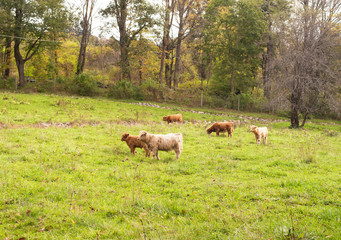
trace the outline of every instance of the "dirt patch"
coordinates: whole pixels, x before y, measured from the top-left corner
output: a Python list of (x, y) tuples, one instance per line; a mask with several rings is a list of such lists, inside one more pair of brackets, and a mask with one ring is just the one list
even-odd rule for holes
[(30, 128), (48, 128), (52, 127), (61, 128), (82, 127), (87, 126), (96, 126), (101, 124), (101, 122), (97, 121), (74, 121), (70, 122), (64, 122), (66, 123), (60, 122), (40, 122), (32, 124), (26, 124), (6, 123), (1, 123), (0, 121), (0, 129), (11, 129)]
[[(255, 117), (243, 116), (239, 116), (224, 114), (219, 114), (209, 113), (201, 111), (190, 110), (182, 109), (175, 109), (167, 106), (163, 107), (156, 104), (137, 102), (139, 103), (129, 103), (132, 104), (151, 107), (164, 109), (175, 110), (176, 110), (180, 112), (188, 112), (213, 116), (225, 116), (231, 118), (236, 118), (240, 120), (223, 120), (226, 121), (233, 122), (236, 126), (240, 125), (244, 125), (250, 122), (254, 122), (254, 121), (267, 123), (282, 122), (286, 122), (289, 120), (277, 119), (268, 119)], [(206, 122), (205, 120), (204, 124), (209, 124), (212, 122)], [(195, 123), (201, 122), (200, 120), (194, 122), (197, 122)]]
[(24, 124), (8, 123), (4, 123), (0, 122), (0, 129), (13, 129), (34, 128), (63, 128), (84, 127), (91, 126), (110, 125), (114, 124), (116, 125), (120, 125), (131, 126), (144, 124), (155, 125), (159, 123), (142, 121), (137, 122), (132, 120), (126, 121), (97, 121), (91, 120), (89, 121), (85, 120), (83, 121), (61, 122), (40, 122), (32, 124)]

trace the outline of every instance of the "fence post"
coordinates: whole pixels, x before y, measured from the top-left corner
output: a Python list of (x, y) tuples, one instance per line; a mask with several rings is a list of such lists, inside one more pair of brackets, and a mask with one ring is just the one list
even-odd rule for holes
[(240, 108), (240, 95), (238, 95), (238, 112)]
[(203, 107), (203, 89), (201, 89), (201, 107)]

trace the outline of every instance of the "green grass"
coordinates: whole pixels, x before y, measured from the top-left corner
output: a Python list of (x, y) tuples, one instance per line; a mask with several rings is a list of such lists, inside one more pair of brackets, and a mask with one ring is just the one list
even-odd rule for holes
[[(268, 145), (256, 145), (253, 135), (245, 125), (235, 129), (233, 137), (207, 135), (205, 131), (206, 121), (219, 121), (251, 115), (247, 113), (232, 112), (232, 117), (183, 112), (184, 121), (189, 121), (182, 125), (167, 125), (162, 123), (162, 115), (181, 112), (181, 107), (172, 106), (171, 109), (156, 108), (105, 99), (96, 99), (48, 95), (0, 93), (0, 172), (1, 191), (0, 198), (0, 238), (5, 239), (227, 239), (341, 239), (341, 157), (341, 126), (339, 122), (326, 122), (318, 121), (307, 125), (305, 129), (294, 130), (288, 129), (289, 122), (259, 122), (247, 120), (251, 123), (269, 127)], [(184, 150), (179, 160), (174, 160), (175, 152), (160, 152), (161, 161), (145, 158), (143, 149), (138, 149), (134, 157), (125, 143), (120, 141), (121, 132), (127, 132), (136, 135), (142, 130), (157, 133), (182, 132), (184, 139)], [(276, 119), (272, 116), (252, 114), (253, 117)], [(59, 123), (71, 122), (70, 127), (60, 127)], [(193, 119), (202, 121), (193, 124)]]

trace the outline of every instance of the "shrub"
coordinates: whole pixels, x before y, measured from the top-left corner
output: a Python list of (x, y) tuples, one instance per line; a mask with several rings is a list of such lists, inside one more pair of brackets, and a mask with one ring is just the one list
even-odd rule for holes
[(15, 86), (16, 82), (15, 84), (15, 78), (9, 77), (11, 78), (5, 79), (7, 80), (3, 79), (0, 79), (0, 88), (3, 89), (13, 89), (17, 88)]
[(131, 82), (124, 80), (116, 83), (116, 84), (109, 88), (108, 96), (111, 97), (118, 99), (130, 99), (143, 100), (143, 95), (141, 91), (141, 88), (137, 86), (134, 86)]
[(223, 99), (223, 98), (215, 96), (216, 95), (211, 95), (206, 93), (204, 96), (204, 106), (215, 107), (226, 107), (226, 100)]
[(152, 100), (157, 100), (158, 98), (158, 96), (164, 96), (164, 91), (163, 91), (165, 87), (164, 85), (161, 86), (161, 90), (159, 87), (159, 83), (158, 82), (151, 79), (148, 79), (142, 83), (141, 90), (145, 99)]
[(74, 92), (80, 95), (85, 96), (92, 96), (96, 94), (97, 92), (97, 83), (95, 79), (91, 76), (87, 74), (83, 73), (79, 75), (76, 75), (72, 81), (70, 82), (72, 83), (71, 88), (72, 92)]
[(246, 93), (241, 93), (237, 95), (227, 97), (227, 107), (230, 108), (234, 109), (238, 109), (238, 103), (239, 105), (239, 110), (244, 110), (251, 111), (262, 110), (266, 102), (266, 99), (263, 94), (263, 90), (255, 87), (251, 90), (250, 90)]

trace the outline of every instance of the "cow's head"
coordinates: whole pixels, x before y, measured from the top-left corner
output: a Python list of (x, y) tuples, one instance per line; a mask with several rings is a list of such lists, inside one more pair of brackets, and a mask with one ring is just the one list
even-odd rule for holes
[(257, 128), (257, 126), (251, 125), (250, 127), (250, 131), (253, 132), (255, 132)]
[(207, 134), (211, 134), (213, 131), (213, 129), (211, 127), (206, 130)]
[(141, 130), (138, 136), (137, 140), (144, 142), (145, 141), (147, 136), (147, 132), (143, 130), (142, 132)]
[(128, 133), (123, 133), (121, 139), (121, 141), (126, 141), (129, 135)]

